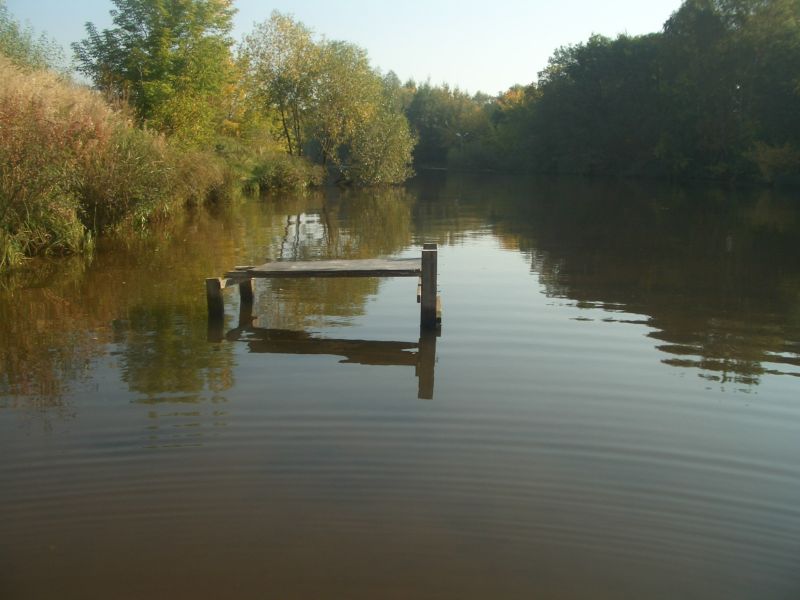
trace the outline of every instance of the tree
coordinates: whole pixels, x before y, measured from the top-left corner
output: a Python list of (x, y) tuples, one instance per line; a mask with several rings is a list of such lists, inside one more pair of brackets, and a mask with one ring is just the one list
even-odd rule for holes
[(363, 124), (373, 120), (381, 102), (382, 83), (380, 77), (370, 68), (366, 51), (352, 44), (336, 41), (326, 41), (321, 44), (321, 61), (313, 121), (314, 136), (320, 148), (323, 165), (329, 164), (342, 171), (345, 157), (343, 150), (352, 142)]
[(347, 170), (348, 177), (361, 184), (372, 185), (401, 183), (412, 175), (411, 160), (416, 140), (403, 113), (399, 93), (399, 83), (391, 72), (383, 81), (382, 99), (371, 116), (358, 124), (350, 146), (349, 164)]
[(307, 155), (333, 170), (342, 180), (368, 184), (399, 183), (410, 175), (410, 161), (414, 140), (402, 110), (403, 104), (396, 76), (383, 77), (371, 67), (366, 50), (346, 42), (314, 39), (313, 33), (300, 22), (274, 11), (269, 19), (256, 27), (253, 33), (247, 36), (240, 52), (245, 66), (245, 84), (250, 102), (266, 113), (276, 114), (275, 134), (290, 155)]
[(418, 87), (406, 111), (408, 118), (420, 141), (415, 152), (415, 163), (424, 165), (445, 166), (452, 154), (462, 154), (467, 146), (472, 146), (491, 135), (490, 115), (494, 99), (479, 93), (471, 96), (457, 88), (451, 88), (447, 85), (433, 86), (427, 82)]
[(311, 110), (318, 82), (321, 56), (320, 47), (313, 41), (313, 33), (304, 25), (277, 11), (273, 11), (268, 20), (256, 26), (254, 32), (246, 36), (240, 52), (245, 66), (245, 84), (251, 99), (265, 111), (276, 110), (280, 125), (278, 135), (283, 140), (289, 155), (302, 155), (304, 150), (306, 122)]
[(114, 28), (100, 31), (91, 23), (86, 24), (88, 38), (73, 45), (79, 70), (112, 99), (127, 100), (132, 104), (140, 121), (162, 131), (192, 143), (207, 142), (222, 119), (221, 109), (223, 92), (232, 77), (233, 64), (230, 51), (233, 10), (232, 0), (112, 0), (117, 9), (111, 11)]

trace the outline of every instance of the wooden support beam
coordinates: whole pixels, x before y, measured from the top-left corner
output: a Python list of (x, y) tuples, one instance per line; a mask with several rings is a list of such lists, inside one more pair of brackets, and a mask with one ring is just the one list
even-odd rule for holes
[(207, 326), (207, 340), (212, 343), (219, 343), (223, 341), (225, 336), (224, 327), (224, 318), (214, 318), (209, 316)]
[(206, 285), (206, 289), (208, 312), (209, 319), (220, 319), (224, 318), (224, 301), (222, 291), (226, 284), (226, 280), (219, 278), (207, 278), (205, 281)]
[(239, 327), (247, 327), (251, 325), (253, 320), (254, 290), (253, 292), (253, 279), (248, 278), (238, 283), (240, 298)]
[(238, 283), (240, 295), (240, 299), (241, 303), (248, 303), (252, 305), (254, 299), (253, 284), (253, 278), (248, 278)]
[(437, 326), (436, 313), (437, 279), (438, 259), (438, 249), (436, 244), (424, 244), (422, 254), (422, 286), (420, 320), (422, 329), (433, 329)]
[(436, 333), (432, 330), (423, 328), (420, 333), (420, 337), (418, 345), (419, 349), (417, 357), (416, 374), (418, 377), (418, 399), (433, 399), (434, 395), (434, 380), (436, 356)]

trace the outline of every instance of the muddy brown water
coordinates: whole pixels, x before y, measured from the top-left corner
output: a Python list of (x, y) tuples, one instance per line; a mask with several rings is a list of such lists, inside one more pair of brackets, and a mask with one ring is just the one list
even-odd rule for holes
[[(796, 194), (589, 181), (529, 180), (432, 174), (419, 177), (403, 189), (250, 200), (227, 210), (197, 211), (152, 233), (101, 245), (94, 258), (36, 262), (2, 281), (0, 297), (0, 598), (528, 599), (533, 598), (796, 598), (800, 596), (800, 218)], [(278, 280), (256, 282), (255, 321), (239, 326), (237, 295), (228, 295), (223, 340), (210, 342), (202, 280), (238, 265), (280, 259), (411, 257), (430, 241), (439, 243), (439, 282), (445, 315), (440, 337), (421, 336), (414, 279)]]

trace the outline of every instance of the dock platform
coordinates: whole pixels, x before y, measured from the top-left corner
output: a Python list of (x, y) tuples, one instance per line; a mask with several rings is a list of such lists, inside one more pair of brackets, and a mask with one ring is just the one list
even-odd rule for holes
[(335, 260), (270, 262), (259, 266), (251, 266), (235, 267), (234, 271), (226, 273), (226, 277), (234, 277), (245, 276), (255, 278), (348, 277), (407, 277), (420, 276), (422, 272), (422, 259), (363, 259), (361, 260)]
[(220, 319), (224, 317), (223, 291), (235, 285), (239, 287), (242, 303), (253, 303), (253, 280), (259, 278), (374, 277), (418, 277), (417, 300), (421, 305), (420, 322), (422, 329), (434, 329), (441, 323), (441, 298), (437, 295), (438, 265), (438, 249), (436, 244), (424, 244), (421, 258), (299, 261), (286, 261), (270, 262), (255, 266), (238, 266), (221, 278), (206, 278), (206, 289), (209, 319)]

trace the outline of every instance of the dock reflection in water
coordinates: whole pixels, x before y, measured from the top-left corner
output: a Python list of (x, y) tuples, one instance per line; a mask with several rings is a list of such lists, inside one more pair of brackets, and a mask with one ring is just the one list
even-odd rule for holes
[(414, 367), (418, 383), (418, 399), (433, 399), (436, 355), (436, 340), (441, 330), (428, 330), (421, 328), (419, 342), (346, 339), (318, 338), (309, 332), (257, 327), (251, 303), (242, 302), (240, 309), (238, 326), (225, 333), (223, 319), (209, 318), (208, 329), (208, 340), (212, 343), (219, 343), (223, 341), (247, 343), (250, 353), (340, 356), (344, 358), (341, 363), (374, 366), (403, 366)]

